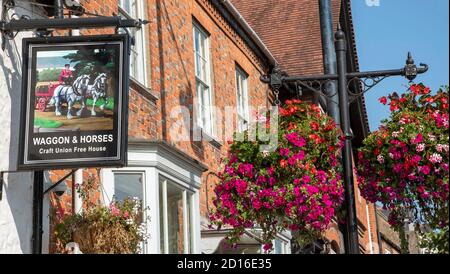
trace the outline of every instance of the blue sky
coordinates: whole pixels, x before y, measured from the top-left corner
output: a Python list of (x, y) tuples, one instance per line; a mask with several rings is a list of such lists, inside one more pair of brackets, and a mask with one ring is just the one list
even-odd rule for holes
[[(449, 0), (352, 0), (352, 6), (358, 54), (361, 71), (373, 70), (396, 69), (404, 66), (407, 52), (411, 51), (417, 64), (426, 63), (431, 67), (428, 72), (417, 77), (415, 83), (422, 82), (435, 90), (441, 86), (449, 84)], [(378, 99), (394, 91), (405, 92), (408, 81), (401, 77), (393, 77), (384, 81), (367, 93), (366, 100), (370, 126), (371, 130), (377, 130), (381, 120), (389, 116), (389, 108), (378, 103)]]

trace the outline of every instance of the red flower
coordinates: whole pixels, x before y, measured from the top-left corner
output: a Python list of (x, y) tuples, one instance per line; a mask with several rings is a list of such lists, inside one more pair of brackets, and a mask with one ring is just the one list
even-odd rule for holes
[(311, 121), (310, 126), (312, 129), (312, 130), (317, 131), (319, 130), (319, 124), (316, 122), (312, 122)]
[(287, 165), (287, 161), (284, 159), (280, 161), (280, 166), (281, 168), (285, 168)]
[(384, 95), (383, 97), (379, 98), (379, 102), (383, 104), (384, 105), (388, 104), (387, 103), (387, 99)]
[(399, 101), (393, 100), (392, 99), (390, 106), (390, 110), (391, 112), (395, 111), (399, 109), (398, 102)]

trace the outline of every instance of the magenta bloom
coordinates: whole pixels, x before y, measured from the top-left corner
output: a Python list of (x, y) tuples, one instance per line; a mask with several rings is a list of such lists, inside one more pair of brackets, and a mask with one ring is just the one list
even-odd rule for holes
[(302, 178), (302, 181), (305, 183), (309, 183), (311, 180), (310, 176), (306, 175), (305, 174)]
[(428, 175), (429, 174), (431, 170), (429, 166), (423, 166), (418, 169), (425, 175)]
[(415, 144), (422, 143), (423, 141), (423, 136), (420, 132), (419, 135), (418, 133), (414, 141)]
[(269, 251), (272, 247), (272, 243), (267, 243), (263, 245), (264, 252), (265, 250), (266, 252)]
[(285, 137), (289, 142), (298, 147), (302, 147), (306, 145), (306, 142), (303, 138), (298, 136), (298, 133), (294, 132), (295, 133), (290, 133), (285, 135)]
[(307, 187), (307, 192), (311, 195), (313, 195), (319, 192), (319, 189), (317, 187), (313, 186), (307, 186), (306, 189)]
[(289, 155), (290, 150), (287, 148), (281, 148), (280, 151), (280, 155), (283, 157), (288, 157)]
[(229, 176), (233, 176), (235, 175), (235, 171), (233, 167), (227, 166), (225, 166), (225, 171)]
[(252, 177), (253, 175), (253, 170), (254, 168), (252, 164), (244, 164), (244, 163), (239, 165), (238, 172), (242, 175), (249, 177)]

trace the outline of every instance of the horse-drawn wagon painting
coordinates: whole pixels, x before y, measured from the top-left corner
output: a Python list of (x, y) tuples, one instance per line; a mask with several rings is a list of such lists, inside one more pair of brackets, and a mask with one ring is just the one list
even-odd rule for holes
[(38, 51), (36, 55), (36, 70), (34, 90), (35, 107), (34, 112), (34, 132), (71, 131), (112, 130), (114, 114), (114, 86), (116, 82), (113, 78), (115, 66), (114, 50), (89, 49), (85, 48), (81, 50), (60, 50)]

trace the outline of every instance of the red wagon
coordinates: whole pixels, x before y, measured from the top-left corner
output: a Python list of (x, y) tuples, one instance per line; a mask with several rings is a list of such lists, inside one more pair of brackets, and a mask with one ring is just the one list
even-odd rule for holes
[(36, 86), (35, 101), (35, 109), (44, 112), (50, 100), (53, 95), (54, 91), (59, 84), (60, 83), (48, 82), (38, 82)]

